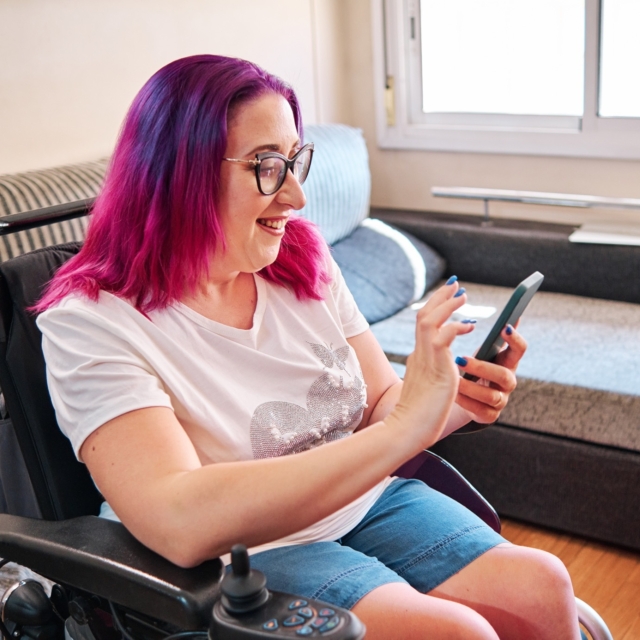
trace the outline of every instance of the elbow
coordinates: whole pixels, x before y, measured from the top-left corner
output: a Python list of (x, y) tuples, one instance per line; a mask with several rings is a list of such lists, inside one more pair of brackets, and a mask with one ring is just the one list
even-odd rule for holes
[(183, 569), (190, 569), (198, 566), (208, 559), (212, 559), (201, 554), (195, 553), (191, 550), (187, 549), (172, 549), (160, 554), (172, 563)]
[(214, 559), (223, 553), (222, 545), (216, 544), (217, 537), (213, 531), (210, 536), (203, 536), (201, 532), (195, 531), (189, 527), (168, 526), (163, 535), (154, 540), (155, 551), (174, 564), (185, 569), (193, 568), (208, 560)]
[(223, 552), (222, 545), (215, 544), (216, 538), (215, 531), (208, 536), (204, 536), (188, 523), (182, 522), (173, 514), (174, 518), (156, 518), (151, 529), (148, 522), (126, 522), (123, 518), (123, 523), (130, 532), (145, 546), (175, 565), (185, 569), (193, 568), (208, 560), (214, 559)]
[(185, 569), (193, 568), (208, 560), (214, 559), (218, 556), (215, 552), (194, 540), (192, 536), (184, 535), (171, 535), (169, 531), (169, 536), (154, 536), (154, 539), (145, 539), (142, 536), (138, 539), (145, 545), (173, 564)]

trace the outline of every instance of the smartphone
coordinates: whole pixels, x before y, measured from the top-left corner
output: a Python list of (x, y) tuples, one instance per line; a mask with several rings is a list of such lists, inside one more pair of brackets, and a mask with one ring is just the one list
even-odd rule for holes
[[(492, 361), (500, 351), (504, 343), (501, 333), (507, 324), (515, 324), (520, 317), (545, 278), (541, 273), (536, 271), (517, 286), (476, 354), (474, 358), (485, 361)], [(466, 373), (462, 377), (472, 380), (478, 380), (476, 376)]]

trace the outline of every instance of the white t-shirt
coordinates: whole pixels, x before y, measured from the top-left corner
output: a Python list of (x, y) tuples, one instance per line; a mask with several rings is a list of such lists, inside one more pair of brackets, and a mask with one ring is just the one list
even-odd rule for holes
[[(49, 389), (60, 427), (72, 444), (77, 456), (85, 439), (105, 422), (135, 409), (160, 406), (171, 408), (193, 444), (202, 464), (256, 459), (296, 453), (350, 435), (360, 421), (367, 394), (357, 357), (345, 339), (363, 333), (369, 326), (356, 305), (335, 262), (331, 261), (332, 282), (327, 288), (325, 300), (299, 302), (291, 292), (256, 276), (257, 302), (252, 328), (246, 331), (212, 321), (180, 303), (144, 316), (125, 300), (103, 291), (96, 302), (75, 294), (41, 314), (36, 322), (42, 333)], [(251, 553), (285, 545), (337, 539), (352, 530), (390, 482), (388, 478), (349, 505), (309, 527), (283, 539), (252, 549)]]

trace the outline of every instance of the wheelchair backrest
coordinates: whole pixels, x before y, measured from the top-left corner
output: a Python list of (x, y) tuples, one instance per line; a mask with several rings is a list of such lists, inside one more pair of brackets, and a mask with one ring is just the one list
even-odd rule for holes
[(58, 268), (79, 251), (80, 243), (75, 242), (40, 249), (0, 264), (0, 383), (43, 519), (60, 520), (82, 515), (97, 515), (102, 499), (91, 479), (85, 466), (76, 460), (70, 443), (59, 429), (47, 387), (45, 365), (41, 344), (41, 334), (35, 323), (36, 316), (27, 310), (41, 295), (44, 287)]

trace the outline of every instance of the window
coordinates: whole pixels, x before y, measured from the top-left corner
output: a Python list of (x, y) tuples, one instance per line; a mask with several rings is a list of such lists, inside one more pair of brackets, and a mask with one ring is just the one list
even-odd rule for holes
[(482, 152), (640, 159), (640, 80), (640, 38), (640, 0), (373, 0), (378, 139), (381, 147)]

